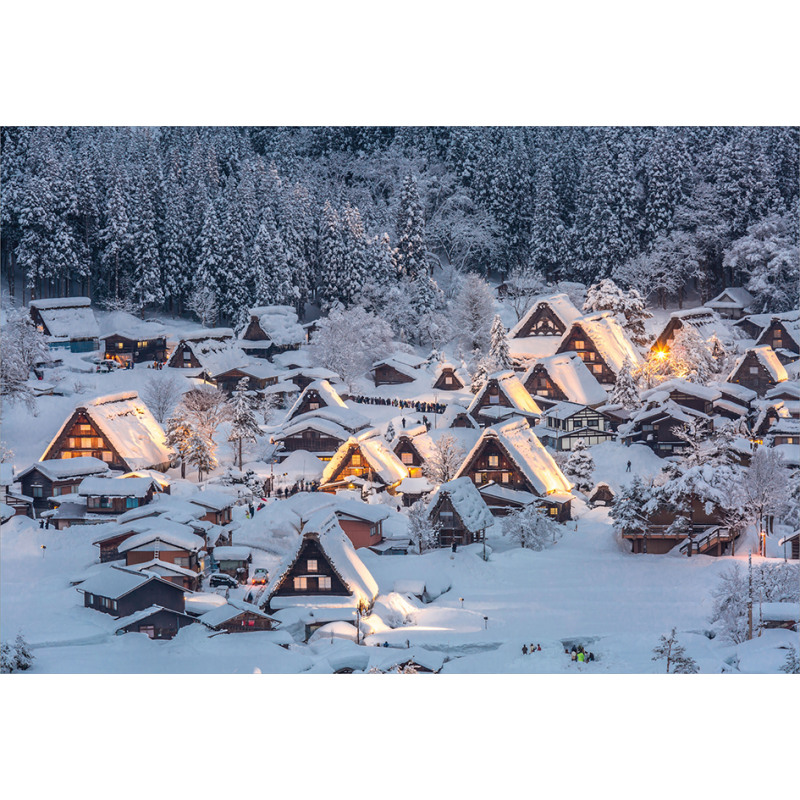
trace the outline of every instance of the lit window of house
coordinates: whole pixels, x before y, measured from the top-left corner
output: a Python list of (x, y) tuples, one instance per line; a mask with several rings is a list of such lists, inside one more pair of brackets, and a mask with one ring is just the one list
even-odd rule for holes
[(511, 473), (509, 472), (503, 472), (502, 475), (501, 479), (502, 483), (509, 483), (511, 480)]
[(409, 452), (403, 452), (401, 455), (401, 460), (403, 464), (408, 465), (413, 464), (413, 454)]
[(601, 364), (593, 364), (592, 367), (593, 373), (598, 374), (602, 373), (602, 369), (603, 369)]
[(488, 463), (490, 467), (498, 467), (499, 465), (499, 457), (496, 455), (489, 455), (488, 458)]
[(558, 512), (558, 511), (557, 507), (553, 506), (552, 505), (549, 509), (549, 514), (552, 516), (556, 516)]
[(117, 345), (116, 344), (118, 350), (122, 350), (124, 346), (123, 342), (118, 342)]
[(481, 479), (481, 473), (475, 472), (473, 478), (475, 484), (479, 484), (482, 482)]
[(354, 453), (351, 458), (351, 462), (353, 466), (360, 466), (362, 465), (362, 461), (360, 453)]
[(113, 457), (111, 451), (104, 450), (103, 452), (102, 450), (102, 460), (105, 462), (111, 462)]
[(581, 340), (576, 340), (575, 343), (575, 347), (578, 351), (585, 348), (585, 341)]
[(293, 578), (293, 585), (295, 590), (300, 591), (307, 589), (307, 577), (303, 576)]
[(446, 376), (445, 379), (445, 385), (449, 385), (448, 386), (453, 384), (453, 378), (450, 376)]
[(318, 563), (316, 559), (309, 559), (307, 562), (307, 570), (310, 572), (316, 572), (318, 569)]
[(319, 590), (331, 590), (332, 586), (331, 585), (331, 578), (328, 576), (320, 576), (318, 579), (318, 586)]
[(308, 407), (312, 410), (318, 410), (320, 406), (319, 402), (310, 402)]

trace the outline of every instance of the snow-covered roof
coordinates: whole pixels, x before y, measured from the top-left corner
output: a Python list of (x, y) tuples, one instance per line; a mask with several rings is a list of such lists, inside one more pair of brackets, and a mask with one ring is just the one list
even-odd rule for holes
[[(164, 432), (146, 405), (139, 397), (136, 391), (98, 397), (85, 405), (79, 404), (75, 410), (82, 408), (100, 431), (111, 443), (131, 469), (148, 468), (169, 462), (171, 453), (166, 445)], [(45, 455), (59, 438), (73, 414), (69, 415), (45, 450)]]
[(523, 376), (522, 381), (524, 386), (537, 366), (543, 367), (552, 381), (557, 385), (570, 401), (586, 405), (595, 405), (605, 402), (608, 396), (606, 391), (592, 374), (577, 353), (571, 352), (566, 352), (538, 359), (532, 363)]
[(166, 545), (171, 545), (190, 552), (197, 552), (205, 547), (205, 543), (202, 538), (190, 532), (183, 531), (179, 532), (166, 532), (161, 526), (138, 534), (134, 534), (118, 545), (117, 552), (122, 553), (142, 548), (144, 545), (157, 544), (161, 545), (156, 549), (163, 550), (171, 549)]
[(91, 308), (91, 302), (89, 298), (81, 297), (57, 298), (45, 300), (31, 300), (30, 306), (37, 309), (49, 333), (53, 338), (64, 339), (95, 338), (99, 337), (99, 327)]
[(153, 485), (153, 480), (149, 478), (118, 478), (88, 477), (83, 479), (78, 488), (78, 494), (83, 497), (94, 496), (137, 497), (144, 497)]
[(252, 555), (250, 547), (236, 546), (221, 546), (215, 548), (213, 553), (215, 561), (247, 561)]
[[(213, 378), (231, 370), (248, 366), (251, 362), (250, 358), (243, 352), (236, 341), (226, 336), (209, 336), (202, 338), (188, 339), (184, 337), (183, 341), (188, 345), (204, 372)], [(171, 366), (181, 367), (181, 364), (175, 363)], [(228, 331), (231, 329), (216, 329), (223, 331)]]
[(203, 490), (183, 498), (193, 504), (216, 511), (220, 511), (233, 506), (237, 499), (237, 495), (221, 491)]
[[(304, 522), (301, 539), (297, 549), (278, 567), (264, 593), (264, 606), (268, 603), (274, 608), (305, 606), (320, 606), (350, 608), (357, 606), (361, 600), (370, 605), (378, 595), (378, 586), (330, 509), (322, 509)], [(274, 596), (275, 592), (298, 558), (304, 541), (309, 538), (316, 540), (336, 573), (350, 592), (349, 597), (327, 595)]]
[(537, 497), (529, 492), (512, 489), (493, 482), (481, 485), (479, 490), (482, 496), (506, 500), (506, 501), (523, 505), (528, 505), (536, 501)]
[(307, 385), (303, 390), (287, 414), (286, 419), (291, 420), (295, 415), (308, 394), (312, 392), (316, 392), (326, 407), (347, 409), (348, 408), (338, 393), (327, 380), (316, 380)]
[(479, 426), (475, 421), (468, 413), (467, 408), (455, 403), (449, 403), (446, 407), (444, 413), (439, 416), (437, 428), (450, 428), (455, 420), (459, 415), (463, 415), (471, 428), (476, 428)]
[(155, 576), (143, 574), (133, 570), (111, 564), (109, 568), (89, 578), (77, 587), (77, 591), (114, 599), (118, 599), (151, 580)]
[(148, 572), (163, 577), (171, 575), (177, 575), (194, 579), (200, 577), (197, 572), (170, 562), (166, 562), (159, 559), (153, 559), (149, 561), (130, 565), (129, 568), (140, 572)]
[(429, 481), (424, 477), (409, 477), (403, 479), (395, 488), (398, 493), (413, 495), (420, 494), (431, 491), (433, 487)]
[(602, 490), (610, 491), (612, 495), (616, 495), (616, 493), (608, 483), (604, 482), (598, 482), (591, 490), (588, 495), (588, 500), (591, 501), (596, 495), (596, 494)]
[(205, 514), (205, 509), (188, 501), (184, 498), (166, 494), (157, 494), (149, 504), (127, 511), (118, 517), (118, 523), (124, 523), (148, 517), (160, 516), (181, 523), (197, 520)]
[(508, 334), (508, 338), (516, 338), (529, 321), (532, 315), (543, 305), (548, 306), (556, 316), (564, 325), (567, 330), (575, 320), (582, 316), (582, 312), (576, 307), (564, 292), (552, 295), (535, 298), (530, 307), (517, 324), (511, 328)]
[(470, 378), (467, 370), (463, 363), (458, 366), (452, 362), (448, 361), (442, 361), (437, 364), (434, 374), (434, 382), (437, 381), (445, 370), (450, 370), (464, 386), (469, 386), (470, 382)]
[(778, 543), (782, 547), (785, 543), (789, 543), (799, 538), (800, 538), (800, 530), (797, 530), (792, 533), (786, 536), (781, 538)]
[(265, 619), (273, 619), (256, 605), (239, 601), (230, 601), (206, 612), (199, 617), (199, 621), (211, 627), (215, 627), (224, 623), (244, 613), (249, 613), (255, 616)]
[[(280, 346), (286, 346), (300, 344), (305, 341), (305, 333), (299, 323), (295, 309), (291, 306), (281, 305), (271, 305), (251, 308), (250, 313), (251, 317), (257, 317), (262, 330), (273, 343)], [(241, 340), (240, 343), (246, 342), (249, 340)]]
[(308, 429), (314, 430), (341, 441), (347, 440), (352, 432), (335, 422), (316, 416), (314, 412), (308, 412), (297, 417), (292, 424), (284, 426), (281, 431), (273, 437), (275, 441), (279, 441)]
[(595, 411), (585, 405), (565, 401), (561, 401), (550, 408), (545, 413), (545, 418), (567, 419), (573, 416), (580, 411), (586, 410)]
[(136, 341), (144, 340), (146, 341), (166, 337), (166, 331), (159, 323), (140, 321), (135, 322), (127, 324), (123, 327), (118, 327), (107, 333), (102, 334), (99, 338), (104, 340), (114, 336), (119, 336), (126, 339)]
[(494, 519), (482, 496), (469, 477), (464, 476), (441, 484), (430, 497), (426, 508), (430, 514), (441, 496), (447, 496), (466, 529), (473, 534), (494, 525)]
[(783, 622), (796, 622), (800, 621), (800, 603), (796, 602), (766, 602), (759, 604), (759, 614), (760, 618), (766, 621)]
[(379, 522), (387, 518), (391, 514), (385, 505), (371, 504), (351, 499), (340, 499), (335, 496), (332, 499), (332, 505), (337, 516), (348, 516), (369, 521), (375, 523)]
[[(20, 477), (28, 472), (31, 468), (25, 471), (15, 478), (14, 473), (13, 464), (6, 462), (0, 462), (0, 486), (5, 486), (7, 487), (14, 483)], [(48, 463), (46, 462), (36, 462), (39, 463)]]
[(787, 371), (778, 358), (774, 350), (768, 345), (763, 345), (757, 347), (751, 348), (738, 358), (731, 372), (728, 377), (729, 382), (737, 372), (746, 358), (751, 353), (756, 357), (759, 362), (767, 371), (775, 382), (787, 381), (788, 377)]
[(674, 378), (669, 380), (665, 381), (654, 388), (646, 391), (641, 394), (642, 400), (648, 400), (659, 394), (663, 393), (666, 396), (674, 391), (687, 394), (709, 402), (713, 402), (721, 397), (721, 391), (713, 387), (708, 387), (679, 378)]
[(570, 492), (571, 486), (552, 456), (544, 447), (526, 420), (517, 418), (512, 420), (487, 427), (471, 451), (464, 460), (457, 477), (461, 477), (466, 471), (474, 455), (487, 439), (495, 439), (508, 456), (517, 466), (536, 492), (541, 496), (554, 492)]
[(364, 435), (357, 437), (352, 436), (340, 446), (333, 458), (326, 465), (321, 478), (323, 484), (329, 481), (345, 460), (349, 453), (352, 446), (356, 444), (371, 469), (385, 484), (390, 486), (409, 476), (408, 470), (380, 436), (375, 436), (373, 431), (367, 431)]
[(61, 481), (71, 478), (108, 473), (109, 469), (106, 463), (93, 457), (84, 456), (68, 459), (49, 459), (36, 462), (16, 476), (17, 481), (35, 469), (51, 481)]
[(706, 307), (714, 310), (719, 309), (741, 309), (746, 310), (753, 302), (755, 298), (751, 295), (749, 291), (742, 287), (728, 287), (714, 298), (706, 303)]
[(146, 609), (139, 610), (125, 617), (116, 619), (116, 633), (131, 625), (145, 620), (157, 613), (164, 612), (189, 619), (189, 615), (175, 610), (158, 605), (153, 605)]
[(736, 398), (745, 404), (749, 404), (758, 396), (756, 391), (740, 384), (724, 382), (716, 383), (716, 385), (722, 393)]
[(420, 377), (420, 373), (418, 367), (412, 366), (401, 360), (391, 357), (389, 357), (373, 363), (371, 370), (372, 371), (382, 366), (387, 366), (408, 377), (414, 380)]
[(291, 420), (292, 426), (298, 425), (302, 422), (313, 419), (323, 419), (337, 424), (351, 433), (359, 432), (370, 424), (369, 419), (348, 406), (333, 405), (323, 407), (303, 413)]
[[(573, 326), (579, 326), (594, 345), (596, 349), (607, 365), (615, 374), (619, 372), (627, 356), (632, 366), (637, 366), (642, 363), (642, 358), (638, 351), (626, 334), (623, 328), (611, 312), (599, 312), (601, 313), (586, 316), (574, 322)], [(569, 329), (562, 339), (562, 343), (567, 341), (572, 329)]]
[[(468, 413), (472, 414), (479, 406), (494, 381), (496, 381), (500, 392), (511, 402), (511, 408), (523, 413), (541, 415), (542, 411), (513, 370), (506, 370), (489, 375), (485, 384), (473, 399), (468, 409)], [(484, 408), (479, 412), (484, 414)]]

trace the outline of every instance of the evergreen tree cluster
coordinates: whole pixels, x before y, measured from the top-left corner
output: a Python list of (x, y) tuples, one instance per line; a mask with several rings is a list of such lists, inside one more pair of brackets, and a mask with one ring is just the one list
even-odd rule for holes
[(138, 306), (183, 311), (197, 288), (213, 292), (222, 321), (239, 325), (246, 306), (271, 303), (351, 305), (370, 283), (390, 287), (429, 276), (434, 266), (505, 275), (529, 272), (550, 280), (579, 279), (588, 285), (611, 276), (625, 288), (639, 288), (666, 298), (696, 287), (705, 298), (725, 284), (748, 285), (761, 306), (796, 304), (798, 276), (797, 232), (799, 133), (797, 128), (713, 127), (702, 128), (326, 127), (221, 128), (7, 127), (2, 133), (2, 265), (12, 293), (19, 284), (36, 297), (79, 293), (109, 304), (125, 297)]

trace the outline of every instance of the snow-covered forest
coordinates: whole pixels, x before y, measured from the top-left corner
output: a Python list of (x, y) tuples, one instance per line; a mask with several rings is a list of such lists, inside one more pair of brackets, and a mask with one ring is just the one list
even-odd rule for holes
[(798, 294), (798, 162), (800, 147), (797, 128), (665, 128), (363, 127), (271, 127), (169, 128), (53, 127), (4, 129), (2, 145), (2, 265), (9, 291), (20, 300), (80, 293), (109, 308), (179, 312), (211, 306), (209, 321), (239, 327), (249, 306), (275, 303), (333, 305), (358, 303), (379, 312), (396, 306), (398, 297), (411, 298), (417, 309), (439, 302), (428, 277), (436, 267), (439, 282), (456, 269), (520, 282), (535, 274), (548, 282), (578, 280), (588, 285), (608, 276), (624, 287), (646, 288), (655, 303), (681, 302), (688, 296), (703, 302), (726, 285), (743, 285), (756, 297), (756, 310), (784, 311), (796, 307)]

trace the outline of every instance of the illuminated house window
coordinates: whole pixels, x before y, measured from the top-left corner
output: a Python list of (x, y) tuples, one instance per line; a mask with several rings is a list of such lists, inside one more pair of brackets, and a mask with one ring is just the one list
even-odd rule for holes
[(499, 465), (499, 457), (496, 455), (489, 455), (488, 459), (488, 463), (490, 467), (498, 467)]
[(602, 365), (600, 364), (593, 364), (592, 367), (594, 373), (598, 374), (602, 373)]
[(102, 460), (105, 462), (111, 462), (113, 457), (111, 452), (109, 451), (104, 451), (106, 450), (102, 451)]
[(409, 465), (413, 464), (413, 454), (408, 452), (403, 452), (401, 455), (401, 460), (403, 464)]
[(307, 563), (307, 568), (309, 572), (316, 572), (318, 569), (318, 564), (317, 560), (313, 559), (309, 559)]
[(331, 590), (332, 586), (331, 585), (331, 578), (326, 576), (320, 576), (318, 579), (318, 588), (321, 590)]
[(453, 378), (449, 376), (446, 376), (445, 379), (445, 384), (448, 385), (452, 385), (453, 382)]
[(362, 461), (361, 456), (359, 453), (354, 453), (351, 458), (351, 462), (353, 466), (360, 466), (362, 465)]
[(117, 345), (116, 344), (118, 350), (122, 350), (124, 346), (123, 342), (118, 342)]
[(295, 577), (293, 580), (294, 589), (299, 591), (307, 589), (307, 578), (303, 576), (304, 577)]
[(502, 483), (509, 483), (511, 479), (511, 473), (507, 472), (504, 472), (503, 471), (501, 481), (502, 479)]
[(316, 410), (320, 408), (319, 402), (310, 402), (308, 407), (312, 410)]
[(558, 508), (554, 506), (549, 508), (549, 514), (552, 516), (556, 516), (558, 512)]
[(575, 343), (575, 347), (578, 351), (585, 348), (585, 342), (582, 340), (576, 340)]

